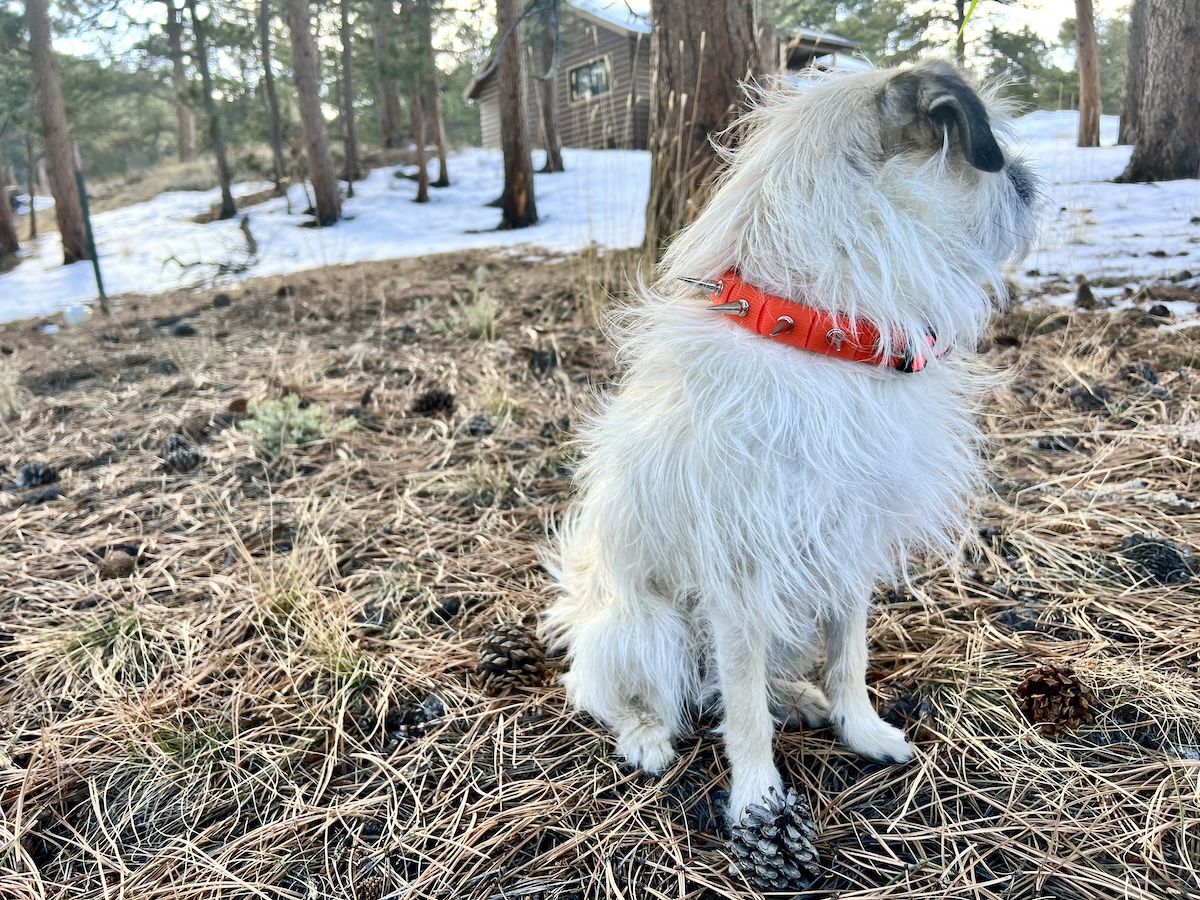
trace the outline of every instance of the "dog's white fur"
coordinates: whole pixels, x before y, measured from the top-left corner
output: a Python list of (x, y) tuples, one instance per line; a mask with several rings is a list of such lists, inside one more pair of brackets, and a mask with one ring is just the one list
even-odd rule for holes
[[(1033, 230), (1031, 175), (1011, 158), (998, 173), (977, 170), (964, 157), (965, 136), (925, 116), (930, 97), (957, 74), (940, 62), (913, 68), (828, 77), (803, 90), (782, 86), (763, 95), (742, 126), (746, 135), (706, 210), (671, 244), (655, 288), (642, 288), (642, 302), (617, 340), (626, 372), (620, 388), (583, 432), (578, 501), (558, 532), (556, 554), (547, 562), (562, 592), (543, 617), (545, 630), (571, 661), (564, 679), (571, 700), (609, 725), (627, 762), (658, 773), (672, 761), (686, 715), (716, 695), (724, 701), (724, 740), (732, 772), (731, 817), (782, 785), (771, 755), (775, 718), (791, 709), (811, 724), (831, 720), (851, 749), (876, 760), (902, 762), (914, 755), (902, 732), (882, 721), (871, 706), (865, 685), (867, 612), (873, 584), (893, 577), (913, 550), (946, 548), (961, 528), (965, 501), (978, 475), (967, 358), (986, 324), (993, 294), (1003, 289), (999, 266), (1024, 254)], [(886, 334), (936, 332), (941, 357), (916, 374), (830, 358), (773, 343), (705, 310), (705, 295), (676, 281), (676, 276), (716, 278), (732, 267), (756, 287), (872, 321)], [(806, 679), (825, 638), (824, 692)]]

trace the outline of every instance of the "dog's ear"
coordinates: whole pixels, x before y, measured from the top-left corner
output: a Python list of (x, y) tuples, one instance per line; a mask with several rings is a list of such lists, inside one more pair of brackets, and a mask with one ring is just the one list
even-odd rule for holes
[(986, 172), (999, 172), (1004, 164), (1003, 153), (993, 133), (987, 109), (977, 93), (954, 68), (944, 63), (925, 63), (897, 75), (887, 86), (881, 99), (881, 113), (885, 123), (893, 129), (898, 128), (901, 141), (911, 142), (914, 128), (918, 132), (931, 130), (939, 143), (944, 132), (956, 134), (965, 158), (973, 167)]

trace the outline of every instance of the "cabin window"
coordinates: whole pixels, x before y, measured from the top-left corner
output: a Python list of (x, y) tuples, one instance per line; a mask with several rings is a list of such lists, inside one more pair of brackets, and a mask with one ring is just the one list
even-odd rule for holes
[(570, 97), (572, 101), (584, 101), (609, 92), (611, 88), (611, 76), (609, 60), (606, 56), (570, 70), (569, 75)]

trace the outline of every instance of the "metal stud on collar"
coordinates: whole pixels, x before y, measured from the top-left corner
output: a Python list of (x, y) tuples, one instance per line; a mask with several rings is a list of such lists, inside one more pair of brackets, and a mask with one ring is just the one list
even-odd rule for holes
[(834, 347), (836, 352), (840, 352), (846, 337), (845, 332), (838, 328), (833, 328), (826, 333), (825, 337), (826, 343)]
[(723, 282), (719, 281), (714, 281), (690, 277), (680, 276), (678, 280), (704, 289), (710, 293), (719, 294), (723, 289)]
[(744, 317), (748, 314), (749, 306), (749, 302), (745, 299), (708, 306), (707, 311), (715, 311)]
[(795, 323), (793, 318), (789, 316), (780, 316), (776, 324), (770, 333), (770, 336), (776, 336), (782, 334), (788, 334), (794, 329)]

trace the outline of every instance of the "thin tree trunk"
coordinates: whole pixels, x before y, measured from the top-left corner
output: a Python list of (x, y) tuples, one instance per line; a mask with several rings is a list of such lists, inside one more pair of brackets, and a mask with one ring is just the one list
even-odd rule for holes
[(36, 240), (38, 234), (37, 229), (37, 219), (35, 199), (35, 166), (34, 143), (32, 131), (26, 131), (27, 172), (27, 192), (29, 199), (30, 240)]
[(55, 201), (56, 216), (64, 253), (64, 265), (89, 258), (81, 202), (77, 184), (73, 145), (65, 112), (57, 61), (52, 50), (47, 0), (27, 0), (26, 8), (37, 97), (41, 113), (52, 194)]
[(217, 217), (222, 220), (232, 218), (237, 212), (231, 189), (231, 177), (219, 111), (214, 96), (203, 23), (196, 10), (196, 0), (186, 0), (195, 38), (196, 60), (200, 69), (205, 106), (209, 121), (210, 140), (216, 160), (221, 192), (221, 207)]
[[(500, 206), (502, 213), (501, 229), (511, 229), (531, 226), (537, 222), (530, 140), (528, 125), (525, 59), (522, 36), (523, 27), (517, 26), (512, 31), (507, 42), (501, 47), (497, 74), (500, 102), (501, 141), (505, 174)], [(523, 0), (497, 0), (497, 31), (500, 36), (507, 35), (519, 18), (524, 8)]]
[(288, 0), (287, 9), (293, 52), (293, 69), (300, 111), (305, 133), (309, 172), (314, 192), (317, 223), (321, 226), (333, 225), (340, 217), (340, 199), (329, 148), (329, 143), (319, 94), (320, 84), (316, 48), (311, 29), (311, 12), (308, 0)]
[(1125, 170), (1118, 180), (1126, 183), (1200, 178), (1200, 66), (1200, 0), (1142, 0), (1146, 3), (1145, 36), (1147, 63), (1145, 86), (1133, 152)]
[(13, 256), (19, 251), (19, 245), (14, 216), (7, 189), (7, 182), (4, 177), (3, 167), (0, 167), (0, 260)]
[(353, 196), (353, 181), (361, 179), (362, 175), (359, 164), (359, 154), (355, 120), (352, 33), (349, 16), (349, 0), (340, 0), (341, 22), (341, 44), (343, 121), (345, 128), (344, 142), (345, 154), (345, 179), (348, 185), (348, 196)]
[(410, 110), (415, 139), (417, 174), (417, 194), (414, 200), (418, 203), (428, 202), (429, 198), (428, 156), (426, 145), (426, 127), (421, 84), (421, 79), (417, 75), (417, 79), (410, 92)]
[(955, 13), (954, 26), (956, 34), (955, 43), (955, 60), (960, 68), (965, 68), (965, 32), (964, 23), (966, 15), (966, 0), (955, 0)]
[(182, 8), (177, 6), (174, 0), (164, 0), (167, 12), (166, 30), (173, 69), (172, 84), (175, 95), (175, 103), (177, 122), (178, 157), (180, 162), (187, 163), (194, 160), (196, 151), (195, 116), (189, 104), (190, 94), (183, 49), (183, 29)]
[(555, 64), (555, 47), (558, 40), (559, 24), (556, 6), (551, 5), (546, 14), (538, 45), (539, 52), (537, 64), (540, 71), (536, 72), (542, 143), (546, 154), (545, 163), (540, 172), (553, 173), (564, 171), (561, 140), (559, 130), (556, 97), (556, 86), (557, 74), (549, 72)]
[(261, 0), (258, 16), (258, 24), (260, 44), (260, 53), (263, 70), (263, 76), (268, 105), (269, 134), (272, 150), (274, 177), (274, 192), (278, 197), (284, 193), (283, 183), (286, 166), (283, 153), (283, 141), (280, 111), (271, 61), (271, 44), (270, 23), (271, 15), (270, 0)]
[(431, 82), (432, 110), (431, 123), (434, 129), (438, 162), (438, 178), (429, 185), (436, 188), (448, 187), (451, 183), (448, 174), (447, 157), (447, 144), (443, 111), (441, 90), (436, 78)]
[(1096, 34), (1095, 32), (1092, 0), (1075, 0), (1076, 12), (1076, 32), (1077, 68), (1080, 85), (1080, 96), (1078, 136), (1078, 147), (1098, 147), (1100, 142), (1100, 77)]
[(740, 83), (762, 72), (761, 51), (757, 33), (758, 7), (756, 0), (721, 0), (697, 5), (684, 0), (656, 0), (652, 6), (651, 61), (652, 80), (649, 141), (652, 154), (651, 182), (645, 241), (646, 255), (656, 262), (670, 237), (694, 218), (706, 200), (710, 182), (721, 164), (709, 138), (730, 124), (747, 100)]
[(381, 144), (386, 148), (393, 148), (400, 145), (399, 125), (401, 116), (399, 85), (394, 74), (395, 63), (391, 41), (391, 28), (394, 16), (393, 0), (374, 0), (373, 47), (378, 75), (376, 89)]
[(1118, 144), (1132, 144), (1136, 140), (1145, 88), (1146, 72), (1148, 61), (1146, 49), (1146, 0), (1135, 0), (1132, 10), (1127, 41), (1126, 65), (1119, 125)]

